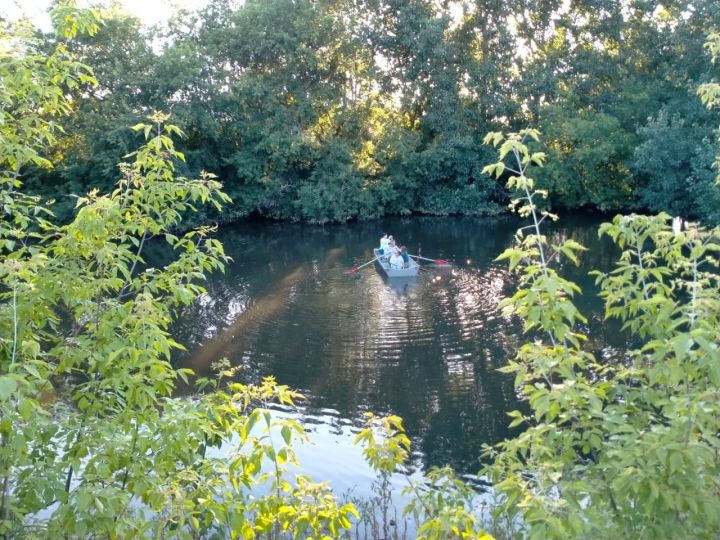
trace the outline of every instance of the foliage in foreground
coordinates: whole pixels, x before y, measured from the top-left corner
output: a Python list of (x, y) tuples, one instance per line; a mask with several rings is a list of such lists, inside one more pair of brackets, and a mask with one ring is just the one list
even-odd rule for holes
[[(609, 237), (622, 251), (615, 269), (608, 273), (595, 272), (607, 318), (620, 319), (636, 347), (621, 361), (598, 359), (585, 350), (582, 323), (586, 320), (571, 301), (581, 290), (558, 273), (565, 262), (576, 263), (583, 247), (571, 239), (552, 245), (539, 228), (542, 220), (555, 217), (541, 208), (544, 192), (536, 190), (527, 168), (544, 161), (544, 154), (532, 151), (528, 142), (538, 134), (530, 129), (516, 134), (490, 134), (485, 141), (499, 147), (499, 162), (487, 168), (490, 173), (511, 169), (510, 187), (518, 191), (518, 212), (533, 221), (517, 234), (515, 244), (501, 255), (520, 276), (521, 284), (515, 295), (502, 303), (506, 314), (520, 316), (531, 339), (503, 371), (514, 374), (519, 393), (527, 400), (532, 413), (511, 412), (512, 426), (527, 425), (521, 435), (486, 451), (491, 463), (485, 470), (502, 500), (501, 510), (513, 516), (523, 536), (540, 539), (589, 538), (711, 538), (720, 528), (720, 437), (720, 281), (717, 256), (720, 251), (720, 229), (706, 230), (692, 224), (684, 230), (665, 213), (654, 217), (635, 215), (618, 217), (600, 227), (600, 235)], [(512, 165), (503, 163), (509, 155)]]
[[(192, 179), (175, 176), (175, 164), (183, 160), (171, 137), (182, 133), (159, 114), (134, 129), (145, 134), (146, 142), (120, 168), (122, 177), (108, 196), (95, 191), (77, 201), (77, 217), (66, 226), (54, 225), (50, 208), (23, 192), (20, 177), (27, 164), (46, 165), (40, 153), (58, 129), (54, 116), (62, 116), (71, 106), (65, 88), (91, 81), (91, 71), (68, 56), (63, 43), (49, 56), (27, 54), (27, 43), (16, 33), (0, 65), (4, 103), (0, 157), (0, 431), (0, 535), (5, 538), (111, 537), (307, 537), (338, 536), (357, 512), (349, 505), (339, 505), (326, 486), (286, 472), (294, 460), (291, 441), (305, 436), (301, 427), (291, 421), (275, 422), (262, 406), (271, 401), (291, 404), (298, 395), (268, 379), (256, 387), (199, 380), (200, 386), (215, 385), (215, 389), (193, 400), (172, 398), (179, 378), (187, 382), (188, 370), (175, 370), (169, 363), (171, 351), (179, 347), (167, 331), (175, 312), (201, 294), (203, 273), (222, 269), (227, 259), (219, 242), (208, 237), (208, 228), (174, 234), (186, 214), (200, 205), (212, 204), (219, 208), (229, 200), (211, 174)], [(55, 11), (66, 39), (96, 26), (87, 13), (61, 8)], [(150, 268), (142, 258), (147, 242), (164, 242), (175, 252), (174, 260), (163, 268)]]

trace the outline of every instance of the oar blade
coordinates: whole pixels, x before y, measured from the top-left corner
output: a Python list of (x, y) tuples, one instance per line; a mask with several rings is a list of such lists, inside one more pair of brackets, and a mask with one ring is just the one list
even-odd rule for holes
[(354, 273), (358, 273), (359, 269), (363, 268), (372, 263), (378, 259), (378, 257), (374, 257), (374, 258), (367, 262), (358, 266), (352, 268), (345, 272), (347, 274)]

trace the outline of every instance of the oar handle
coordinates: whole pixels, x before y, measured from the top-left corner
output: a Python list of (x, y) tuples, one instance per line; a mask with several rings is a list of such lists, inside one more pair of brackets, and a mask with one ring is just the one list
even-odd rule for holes
[(371, 260), (355, 268), (358, 269), (362, 268), (376, 261), (378, 257), (376, 257)]
[(351, 268), (344, 273), (354, 273), (358, 271), (360, 269), (374, 262), (379, 258), (377, 257), (376, 257), (371, 260), (359, 266)]
[(409, 254), (409, 256), (418, 259), (425, 260), (433, 262), (436, 262), (436, 260), (416, 255), (413, 255)]
[(443, 259), (432, 259), (415, 255), (410, 255), (408, 256), (418, 259), (429, 261), (437, 264), (438, 265), (448, 265), (448, 267), (450, 263)]

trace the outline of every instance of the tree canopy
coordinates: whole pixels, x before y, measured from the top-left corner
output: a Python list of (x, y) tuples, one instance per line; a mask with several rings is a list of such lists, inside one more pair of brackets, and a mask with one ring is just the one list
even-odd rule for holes
[[(501, 211), (508, 198), (503, 183), (480, 172), (491, 156), (480, 142), (487, 131), (537, 125), (557, 167), (540, 173), (538, 180), (549, 192), (554, 207), (663, 210), (717, 222), (718, 189), (707, 181), (713, 175), (707, 157), (717, 139), (717, 122), (696, 102), (696, 88), (718, 76), (703, 42), (720, 23), (720, 9), (715, 1), (609, 2), (605, 0), (493, 2), (409, 0), (251, 0), (236, 3), (214, 0), (198, 12), (176, 14), (166, 27), (149, 29), (114, 5), (103, 10), (103, 32), (81, 37), (70, 45), (82, 61), (94, 64), (99, 85), (74, 102), (65, 135), (59, 137), (49, 158), (57, 165), (52, 172), (38, 170), (29, 177), (29, 186), (40, 194), (53, 194), (69, 214), (72, 197), (90, 187), (112, 187), (117, 175), (115, 164), (130, 150), (132, 138), (127, 128), (151, 111), (171, 108), (174, 120), (188, 134), (185, 172), (192, 175), (203, 169), (216, 171), (233, 201), (223, 220), (254, 214), (275, 218), (324, 222), (416, 212), (432, 214), (493, 214)], [(50, 47), (54, 36), (40, 37)]]

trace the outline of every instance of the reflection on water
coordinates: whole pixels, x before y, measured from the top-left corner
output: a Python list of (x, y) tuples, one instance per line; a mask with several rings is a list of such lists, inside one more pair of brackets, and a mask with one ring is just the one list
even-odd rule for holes
[[(308, 395), (305, 414), (324, 409), (336, 410), (337, 423), (358, 426), (364, 411), (400, 414), (424, 466), (449, 464), (464, 472), (476, 472), (481, 445), (501, 441), (508, 433), (506, 412), (518, 406), (511, 378), (496, 372), (522, 339), (521, 326), (498, 313), (496, 304), (513, 292), (514, 278), (494, 258), (510, 243), (518, 223), (512, 218), (489, 220), (461, 218), (411, 218), (338, 226), (320, 227), (262, 222), (242, 223), (224, 228), (219, 235), (234, 263), (207, 283), (207, 294), (183, 313), (174, 330), (189, 350), (177, 362), (206, 373), (211, 363), (223, 356), (242, 368), (239, 376), (245, 381), (256, 381), (268, 374)], [(416, 278), (388, 280), (371, 265), (352, 275), (344, 271), (371, 259), (373, 249), (382, 231), (388, 231), (408, 246), (410, 252), (454, 262), (450, 268), (426, 266)], [(599, 300), (580, 300), (580, 307), (589, 317), (590, 342), (599, 355), (617, 355), (623, 350), (619, 338), (598, 333), (602, 312)], [(594, 249), (599, 247), (596, 229), (599, 220), (566, 219), (550, 231), (555, 240), (569, 236)], [(606, 245), (591, 251), (585, 267), (562, 269), (588, 291), (594, 286), (586, 274), (589, 268), (610, 266)], [(336, 455), (322, 457), (330, 468), (337, 466), (337, 471), (323, 470), (325, 478), (367, 474), (345, 456), (345, 445), (338, 438)]]

